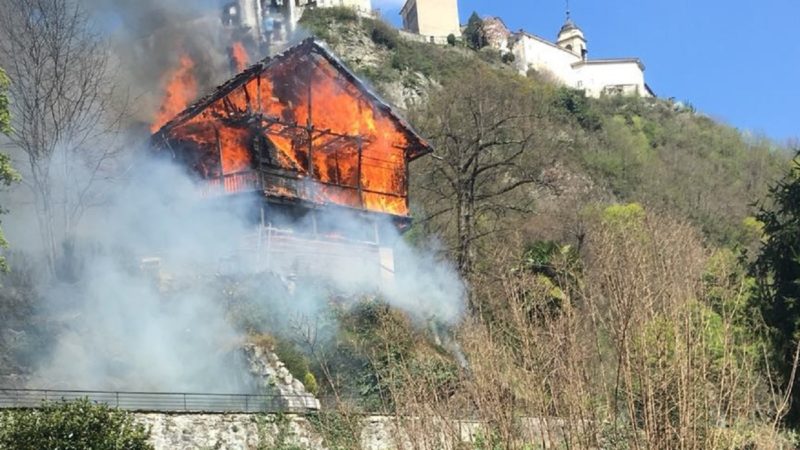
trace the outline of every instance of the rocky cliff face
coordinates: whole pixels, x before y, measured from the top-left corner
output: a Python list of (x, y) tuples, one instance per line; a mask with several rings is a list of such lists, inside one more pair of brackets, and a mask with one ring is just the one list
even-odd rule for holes
[(252, 343), (246, 343), (243, 348), (249, 364), (249, 370), (256, 379), (258, 384), (257, 388), (262, 392), (279, 396), (285, 408), (292, 411), (303, 410), (320, 410), (319, 400), (307, 391), (302, 383), (291, 375), (288, 370), (275, 354)]

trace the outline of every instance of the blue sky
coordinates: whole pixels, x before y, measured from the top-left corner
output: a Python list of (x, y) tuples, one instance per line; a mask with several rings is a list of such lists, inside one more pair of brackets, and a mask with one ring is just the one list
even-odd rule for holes
[[(646, 80), (660, 97), (672, 97), (692, 104), (700, 111), (743, 130), (764, 134), (779, 141), (800, 137), (800, 6), (799, 0), (571, 0), (572, 17), (586, 34), (591, 58), (637, 56), (646, 64)], [(459, 0), (461, 20), (464, 24), (473, 10), (483, 15), (500, 15), (511, 30), (524, 30), (553, 40), (564, 20), (565, 0)], [(381, 9), (388, 20), (399, 25), (399, 10), (404, 0), (373, 0), (373, 6)]]

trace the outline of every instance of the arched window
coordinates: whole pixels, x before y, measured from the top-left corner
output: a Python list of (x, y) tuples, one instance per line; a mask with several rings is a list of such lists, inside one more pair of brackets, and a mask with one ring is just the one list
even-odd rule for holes
[(574, 50), (573, 49), (573, 46), (570, 44), (566, 46), (566, 49), (570, 51)]

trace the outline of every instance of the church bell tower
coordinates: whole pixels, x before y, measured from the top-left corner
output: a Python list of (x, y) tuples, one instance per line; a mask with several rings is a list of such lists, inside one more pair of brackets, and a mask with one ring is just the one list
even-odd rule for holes
[(560, 47), (571, 52), (583, 60), (586, 60), (588, 56), (588, 51), (587, 42), (582, 31), (572, 20), (570, 11), (568, 6), (566, 17), (566, 21), (560, 30), (556, 43)]

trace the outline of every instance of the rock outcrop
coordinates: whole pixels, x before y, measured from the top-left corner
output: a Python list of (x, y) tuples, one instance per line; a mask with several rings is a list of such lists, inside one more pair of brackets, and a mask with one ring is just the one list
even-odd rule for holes
[(301, 381), (294, 378), (285, 366), (274, 353), (252, 343), (246, 343), (243, 348), (249, 364), (249, 370), (259, 384), (258, 388), (268, 394), (272, 394), (280, 397), (283, 407), (289, 411), (320, 410), (320, 401), (307, 391)]

